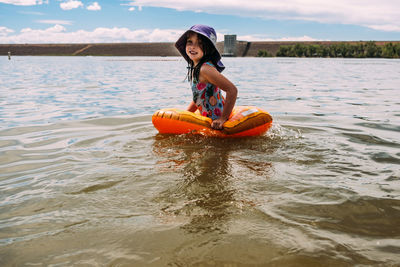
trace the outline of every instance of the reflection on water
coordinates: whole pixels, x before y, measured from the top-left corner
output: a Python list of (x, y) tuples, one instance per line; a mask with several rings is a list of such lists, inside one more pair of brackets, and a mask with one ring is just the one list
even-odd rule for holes
[(248, 204), (235, 197), (238, 193), (233, 184), (234, 178), (232, 171), (235, 165), (239, 164), (250, 170), (260, 173), (268, 173), (271, 163), (258, 163), (242, 159), (235, 159), (231, 154), (244, 140), (224, 140), (192, 136), (180, 137), (179, 142), (176, 138), (169, 136), (157, 136), (154, 145), (154, 153), (163, 160), (159, 161), (161, 171), (169, 171), (175, 173), (180, 177), (177, 184), (163, 191), (157, 199), (164, 206), (160, 209), (165, 213), (174, 216), (184, 216), (191, 219), (182, 227), (189, 232), (194, 233), (202, 232), (211, 233), (215, 231), (219, 233), (226, 233), (231, 215), (240, 212), (239, 205)]
[[(163, 201), (168, 203), (161, 209), (167, 213), (171, 213), (177, 216), (184, 215), (190, 218), (190, 222), (184, 225), (185, 229), (190, 232), (197, 232), (222, 231), (226, 222), (229, 211), (228, 210), (230, 204), (234, 199), (234, 189), (229, 189), (229, 168), (228, 157), (229, 151), (225, 150), (221, 153), (215, 148), (208, 147), (202, 148), (199, 146), (195, 147), (183, 144), (178, 148), (184, 158), (182, 165), (181, 181), (177, 184), (163, 192), (160, 197)], [(175, 203), (182, 202), (179, 206), (171, 206), (170, 203)], [(164, 157), (170, 157), (167, 155), (161, 155)], [(199, 151), (195, 151), (196, 147)]]
[(260, 265), (319, 266), (326, 264), (333, 266), (374, 265), (397, 266), (400, 261), (400, 174), (399, 170), (400, 160), (400, 103), (397, 97), (400, 82), (399, 61), (379, 59), (295, 59), (225, 58), (226, 74), (239, 88), (238, 105), (256, 105), (271, 112), (275, 123), (267, 134), (258, 138), (218, 139), (187, 135), (158, 135), (151, 123), (151, 113), (162, 107), (184, 107), (190, 99), (190, 88), (182, 82), (186, 63), (177, 58), (143, 58), (15, 57), (12, 61), (0, 62), (0, 215), (0, 266), (44, 265), (213, 266), (256, 266)]

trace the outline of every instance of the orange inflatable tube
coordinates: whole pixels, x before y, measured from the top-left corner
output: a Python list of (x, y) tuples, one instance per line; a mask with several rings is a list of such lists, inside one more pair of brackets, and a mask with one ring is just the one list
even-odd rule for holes
[(162, 134), (185, 134), (190, 133), (195, 134), (199, 134), (207, 136), (226, 137), (234, 137), (257, 136), (264, 134), (271, 126), (273, 119), (269, 113), (259, 108), (252, 106), (238, 106), (233, 109), (230, 119), (223, 124), (224, 128), (221, 130), (215, 130), (211, 128), (211, 119), (200, 114), (174, 108), (162, 109), (155, 112), (152, 117), (153, 126)]

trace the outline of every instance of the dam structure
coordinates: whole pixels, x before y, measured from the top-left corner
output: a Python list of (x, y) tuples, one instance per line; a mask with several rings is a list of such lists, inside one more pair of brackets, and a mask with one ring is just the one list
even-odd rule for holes
[[(15, 56), (144, 56), (167, 57), (179, 57), (180, 55), (173, 42), (162, 42), (152, 43), (80, 43), (62, 44), (58, 43), (44, 44), (0, 44), (0, 55), (6, 56), (10, 55)], [(309, 45), (328, 45), (345, 43), (350, 44), (366, 43), (366, 41), (272, 41), (251, 41), (253, 42), (237, 40), (237, 35), (225, 35), (223, 41), (216, 44), (218, 50), (223, 57), (257, 57), (260, 51), (267, 51), (275, 57), (281, 45), (294, 45), (298, 44)], [(376, 45), (381, 46), (389, 43), (398, 44), (400, 41), (375, 41)]]

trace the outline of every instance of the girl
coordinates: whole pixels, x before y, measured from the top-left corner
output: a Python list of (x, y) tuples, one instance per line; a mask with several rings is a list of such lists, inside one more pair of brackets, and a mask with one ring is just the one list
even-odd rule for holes
[[(221, 57), (216, 47), (216, 33), (213, 28), (205, 25), (194, 25), (179, 38), (175, 45), (178, 50), (188, 63), (188, 79), (191, 84), (191, 88), (193, 93), (193, 100), (190, 104), (187, 110), (191, 112), (198, 110), (204, 116), (210, 117), (212, 120), (211, 128), (215, 129), (222, 129), (224, 123), (228, 120), (234, 106), (237, 96), (237, 88), (227, 79), (221, 73), (225, 68), (221, 61)], [(222, 95), (221, 90), (226, 91), (226, 101)]]

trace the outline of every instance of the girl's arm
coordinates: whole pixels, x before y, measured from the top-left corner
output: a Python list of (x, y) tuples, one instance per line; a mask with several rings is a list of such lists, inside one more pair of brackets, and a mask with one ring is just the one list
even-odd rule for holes
[(226, 96), (224, 108), (221, 117), (213, 121), (211, 127), (215, 129), (222, 129), (224, 123), (228, 120), (231, 113), (235, 104), (237, 96), (237, 90), (236, 86), (232, 83), (224, 76), (220, 73), (213, 67), (209, 65), (205, 64), (201, 68), (200, 75), (209, 82), (213, 84), (221, 89), (226, 92)]
[(187, 111), (191, 112), (195, 112), (197, 109), (197, 107), (195, 103), (194, 102), (193, 100), (189, 105), (187, 109)]

